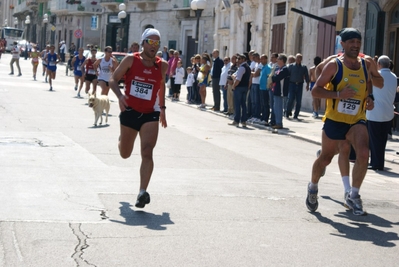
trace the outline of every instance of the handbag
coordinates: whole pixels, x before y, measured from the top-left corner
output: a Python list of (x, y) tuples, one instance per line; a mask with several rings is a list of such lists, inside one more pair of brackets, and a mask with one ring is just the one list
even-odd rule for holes
[(197, 77), (197, 81), (200, 83), (202, 83), (204, 80), (204, 74), (201, 72), (199, 72)]

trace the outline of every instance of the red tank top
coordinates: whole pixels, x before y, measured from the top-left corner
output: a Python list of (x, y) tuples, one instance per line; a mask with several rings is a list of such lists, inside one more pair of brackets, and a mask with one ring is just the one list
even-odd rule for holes
[(134, 59), (132, 65), (126, 74), (125, 85), (126, 83), (126, 91), (125, 93), (128, 97), (127, 101), (128, 106), (141, 113), (150, 113), (156, 111), (160, 111), (159, 102), (159, 97), (158, 93), (160, 89), (162, 77), (162, 58), (156, 57), (154, 66), (150, 67), (145, 67), (141, 61), (139, 51), (133, 54)]
[(92, 62), (91, 58), (89, 58), (86, 65), (86, 73), (88, 74), (95, 75), (96, 73), (94, 69), (94, 65), (93, 67), (94, 62)]

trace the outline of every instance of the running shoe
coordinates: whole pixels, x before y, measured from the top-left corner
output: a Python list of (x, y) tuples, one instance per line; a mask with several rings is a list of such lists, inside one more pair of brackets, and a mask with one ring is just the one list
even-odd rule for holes
[(229, 125), (238, 127), (239, 125), (239, 123), (235, 121), (232, 122), (227, 124)]
[[(345, 191), (344, 194), (344, 201), (346, 201), (346, 200), (349, 196), (350, 195), (350, 191)], [(346, 206), (345, 202), (344, 205), (345, 206)]]
[(146, 204), (149, 204), (150, 202), (150, 196), (148, 192), (144, 192), (140, 194), (139, 194), (137, 198), (137, 200), (135, 206), (138, 208), (144, 208)]
[(318, 206), (318, 202), (317, 198), (318, 190), (310, 190), (310, 182), (308, 185), (308, 192), (306, 200), (306, 205), (309, 210), (309, 211), (314, 212), (317, 210)]
[(53, 90), (51, 86), (49, 90), (50, 91), (52, 91)]
[(77, 85), (75, 85), (74, 90), (77, 91), (78, 87), (77, 89)]
[(367, 215), (367, 212), (363, 211), (363, 208), (362, 201), (359, 194), (358, 197), (354, 198), (350, 198), (349, 194), (348, 194), (345, 201), (345, 207), (346, 207), (352, 211), (354, 215), (359, 216)]
[[(325, 166), (322, 172), (321, 176), (322, 178), (325, 174), (326, 172), (326, 167)], [(321, 152), (321, 150), (318, 150), (316, 154), (317, 158), (320, 156)]]

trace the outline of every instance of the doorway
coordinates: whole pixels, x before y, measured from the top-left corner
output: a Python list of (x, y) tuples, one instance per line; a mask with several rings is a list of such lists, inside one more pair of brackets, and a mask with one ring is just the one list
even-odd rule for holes
[(187, 36), (187, 40), (186, 45), (187, 43), (186, 51), (185, 68), (192, 65), (190, 60), (192, 56), (193, 57), (197, 52), (196, 50), (196, 46), (195, 39), (192, 38), (192, 36)]

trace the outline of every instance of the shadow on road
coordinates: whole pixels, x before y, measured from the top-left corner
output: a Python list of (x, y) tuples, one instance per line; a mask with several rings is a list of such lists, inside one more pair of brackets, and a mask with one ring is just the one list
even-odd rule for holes
[[(356, 216), (349, 210), (345, 212), (339, 212), (336, 217), (342, 218), (350, 220), (347, 224), (336, 222), (329, 218), (323, 216), (318, 212), (312, 213), (320, 222), (328, 224), (335, 228), (340, 234), (330, 233), (332, 235), (358, 241), (368, 241), (373, 243), (374, 245), (384, 247), (395, 247), (396, 245), (393, 241), (399, 240), (398, 233), (392, 232), (386, 232), (370, 227), (370, 225), (374, 225), (378, 227), (392, 228), (394, 224), (395, 225), (399, 225), (399, 222), (392, 222), (373, 214), (369, 214), (366, 216)], [(343, 205), (343, 203), (326, 196), (322, 196), (323, 198), (331, 200), (339, 204)]]
[(174, 223), (170, 218), (170, 214), (165, 212), (162, 213), (162, 215), (159, 215), (143, 211), (142, 210), (138, 211), (133, 210), (131, 205), (127, 202), (120, 202), (121, 205), (120, 210), (120, 215), (125, 219), (124, 223), (123, 221), (114, 220), (110, 219), (111, 222), (119, 223), (132, 226), (144, 226), (149, 229), (154, 230), (165, 230), (168, 228), (163, 225), (174, 224)]
[(108, 124), (108, 123), (104, 125), (100, 125), (94, 126), (94, 125), (87, 128), (91, 129), (104, 128), (111, 126)]

